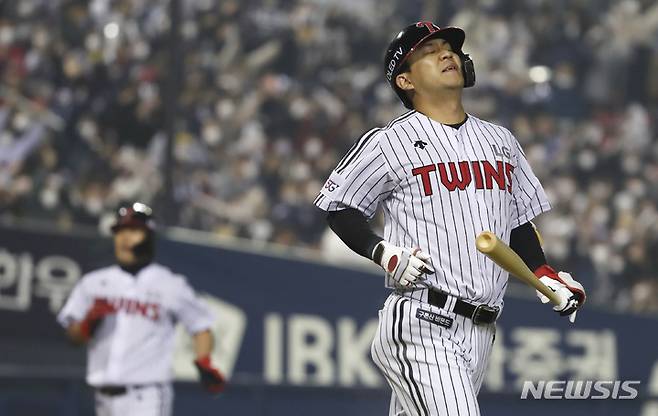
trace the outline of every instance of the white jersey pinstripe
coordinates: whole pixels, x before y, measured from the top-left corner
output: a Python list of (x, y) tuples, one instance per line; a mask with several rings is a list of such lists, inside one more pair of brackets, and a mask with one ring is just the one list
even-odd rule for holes
[[(372, 129), (360, 138), (335, 168), (314, 203), (327, 212), (354, 207), (371, 219), (380, 206), (384, 211), (384, 239), (399, 246), (418, 247), (430, 254), (436, 274), (428, 276), (427, 282), (436, 289), (471, 302), (500, 306), (507, 283), (507, 274), (475, 250), (474, 240), (480, 231), (491, 230), (508, 243), (511, 230), (550, 208), (545, 192), (527, 162), (518, 142), (507, 129), (469, 115), (465, 123), (457, 129), (439, 123), (416, 111), (410, 111), (382, 128)], [(407, 296), (420, 300), (426, 300), (423, 289), (413, 289)]]

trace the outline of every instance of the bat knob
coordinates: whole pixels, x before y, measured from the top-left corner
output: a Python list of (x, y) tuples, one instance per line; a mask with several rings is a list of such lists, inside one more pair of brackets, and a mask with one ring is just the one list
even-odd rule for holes
[(488, 253), (492, 251), (496, 245), (498, 239), (495, 234), (489, 231), (482, 231), (476, 239), (476, 246), (479, 251), (483, 253)]

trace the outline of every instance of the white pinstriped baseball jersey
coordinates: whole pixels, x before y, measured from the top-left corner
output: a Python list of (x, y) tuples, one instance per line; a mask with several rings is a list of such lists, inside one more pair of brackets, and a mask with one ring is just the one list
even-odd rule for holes
[[(410, 111), (394, 120), (384, 128), (375, 128), (365, 133), (343, 158), (331, 174), (315, 201), (315, 205), (328, 212), (353, 207), (371, 219), (380, 205), (384, 214), (384, 238), (395, 245), (420, 248), (430, 255), (436, 273), (427, 277), (427, 282), (436, 289), (471, 302), (501, 306), (508, 274), (475, 250), (475, 238), (482, 230), (491, 230), (508, 244), (512, 229), (551, 209), (544, 190), (528, 164), (518, 142), (508, 130), (470, 115), (458, 129), (439, 123), (416, 111)], [(424, 301), (423, 290), (413, 289), (407, 296)]]

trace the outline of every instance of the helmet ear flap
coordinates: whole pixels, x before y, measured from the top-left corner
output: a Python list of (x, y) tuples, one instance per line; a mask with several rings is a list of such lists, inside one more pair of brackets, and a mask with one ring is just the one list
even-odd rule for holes
[(475, 73), (474, 64), (469, 54), (461, 53), (459, 55), (461, 59), (462, 63), (462, 70), (464, 81), (464, 88), (466, 88), (474, 86), (476, 79)]

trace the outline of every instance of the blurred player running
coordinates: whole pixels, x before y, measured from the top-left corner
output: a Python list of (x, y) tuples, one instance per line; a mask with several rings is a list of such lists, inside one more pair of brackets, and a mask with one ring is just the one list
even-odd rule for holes
[(194, 363), (198, 370), (203, 384), (210, 392), (220, 392), (225, 386), (224, 376), (210, 363), (210, 355), (213, 345), (213, 337), (210, 331), (212, 318), (209, 310), (197, 296), (184, 277), (153, 261), (154, 251), (154, 226), (151, 208), (143, 204), (136, 203), (119, 209), (116, 221), (112, 228), (117, 265), (90, 272), (79, 281), (58, 316), (58, 320), (66, 329), (68, 336), (77, 343), (86, 344), (88, 350), (87, 381), (95, 390), (97, 416), (171, 416), (173, 399), (172, 380), (172, 361), (176, 323), (180, 321), (192, 336), (196, 358)]

